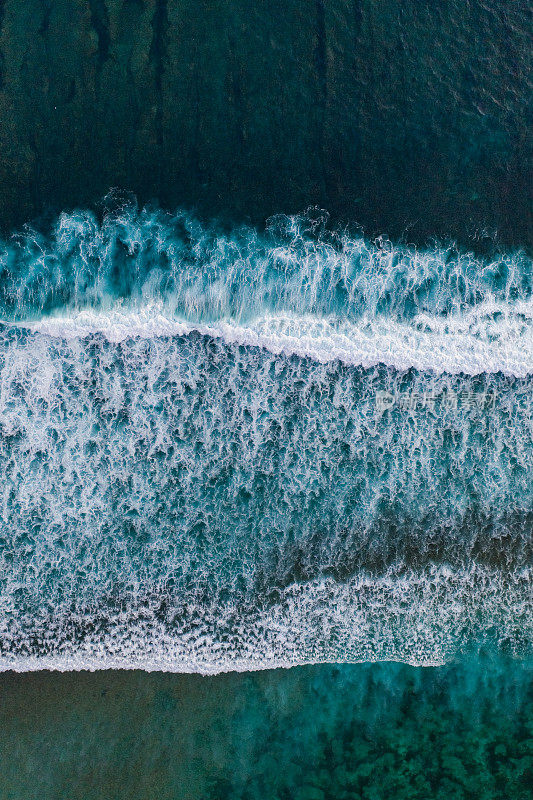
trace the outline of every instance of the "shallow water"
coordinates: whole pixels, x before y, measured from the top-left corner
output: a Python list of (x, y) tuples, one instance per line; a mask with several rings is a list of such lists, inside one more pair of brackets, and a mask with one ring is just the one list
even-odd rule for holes
[(415, 800), (466, 798), (481, 800), (528, 800), (531, 796), (533, 757), (533, 682), (526, 662), (486, 654), (444, 667), (416, 668), (394, 663), (304, 667), (252, 673), (233, 673), (211, 677), (134, 672), (4, 674), (0, 684), (1, 797), (29, 800), (111, 800), (115, 798), (173, 800), (271, 800), (380, 800), (391, 797)]

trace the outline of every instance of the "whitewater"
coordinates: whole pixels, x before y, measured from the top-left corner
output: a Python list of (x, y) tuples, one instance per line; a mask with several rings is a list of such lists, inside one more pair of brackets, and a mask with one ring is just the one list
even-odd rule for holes
[(170, 213), (127, 206), (99, 219), (91, 212), (64, 213), (47, 235), (29, 227), (0, 246), (0, 670), (134, 668), (207, 673), (323, 662), (394, 660), (415, 664), (443, 664), (463, 650), (489, 642), (518, 656), (530, 654), (533, 641), (533, 264), (524, 252), (498, 253), (484, 259), (447, 244), (419, 249), (329, 228), (323, 211), (272, 219), (264, 231), (202, 223), (187, 212)]

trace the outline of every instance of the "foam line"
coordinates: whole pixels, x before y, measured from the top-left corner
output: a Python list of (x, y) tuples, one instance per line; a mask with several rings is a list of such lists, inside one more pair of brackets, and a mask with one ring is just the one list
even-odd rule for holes
[(508, 376), (524, 377), (533, 373), (533, 303), (521, 303), (517, 308), (485, 307), (446, 319), (421, 314), (407, 324), (388, 319), (366, 317), (355, 323), (333, 317), (321, 319), (310, 315), (300, 317), (290, 314), (270, 314), (244, 324), (227, 319), (205, 324), (172, 319), (161, 305), (145, 305), (136, 309), (114, 308), (107, 313), (88, 310), (69, 316), (49, 317), (36, 322), (19, 324), (37, 333), (69, 339), (101, 334), (112, 342), (120, 342), (132, 337), (144, 338), (181, 336), (196, 331), (202, 335), (221, 339), (230, 344), (264, 348), (272, 353), (308, 357), (322, 363), (338, 360), (346, 364), (367, 367), (382, 364), (401, 370), (413, 369), (440, 373), (475, 375), (500, 372)]
[[(63, 670), (134, 669), (208, 673), (267, 669), (328, 662), (346, 663), (391, 660), (418, 666), (436, 666), (456, 657), (461, 651), (486, 642), (502, 646), (519, 656), (530, 656), (533, 639), (531, 590), (533, 575), (531, 568), (509, 576), (472, 565), (469, 569), (453, 571), (444, 567), (423, 573), (390, 571), (382, 576), (361, 575), (342, 585), (330, 579), (289, 586), (274, 604), (250, 612), (227, 604), (199, 608), (189, 604), (186, 611), (170, 602), (162, 615), (158, 602), (125, 604), (120, 612), (106, 618), (86, 612), (72, 622), (72, 611), (63, 619), (59, 608), (55, 619), (41, 620), (41, 630), (33, 619), (29, 630), (6, 619), (4, 608), (0, 620), (2, 640), (11, 642), (11, 647), (0, 656), (0, 670), (29, 671), (43, 669)], [(84, 636), (70, 638), (71, 630), (81, 629), (84, 623), (88, 631)]]

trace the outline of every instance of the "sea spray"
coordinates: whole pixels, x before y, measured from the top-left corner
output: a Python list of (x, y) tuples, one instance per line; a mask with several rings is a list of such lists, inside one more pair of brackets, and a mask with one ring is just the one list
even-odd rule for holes
[(127, 208), (99, 222), (88, 212), (62, 216), (50, 238), (30, 231), (4, 245), (0, 286), (0, 454), (3, 476), (0, 498), (0, 665), (14, 669), (126, 667), (208, 672), (324, 661), (401, 660), (414, 664), (440, 663), (474, 642), (491, 640), (519, 655), (530, 651), (532, 636), (533, 316), (531, 263), (519, 252), (484, 261), (446, 247), (424, 252), (327, 231), (324, 216), (278, 217), (263, 234), (243, 227), (230, 234), (200, 224), (190, 216)]

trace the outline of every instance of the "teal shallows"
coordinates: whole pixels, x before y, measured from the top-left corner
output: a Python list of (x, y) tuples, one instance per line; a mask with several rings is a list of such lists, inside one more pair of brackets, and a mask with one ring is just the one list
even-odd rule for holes
[(530, 800), (533, 775), (533, 683), (530, 664), (486, 656), (438, 668), (414, 668), (396, 664), (309, 667), (210, 677), (131, 672), (4, 674), (0, 680), (0, 797), (12, 800), (233, 800), (383, 800), (394, 797), (403, 800)]

